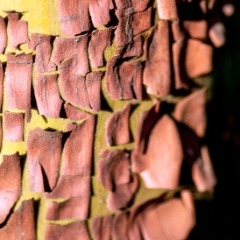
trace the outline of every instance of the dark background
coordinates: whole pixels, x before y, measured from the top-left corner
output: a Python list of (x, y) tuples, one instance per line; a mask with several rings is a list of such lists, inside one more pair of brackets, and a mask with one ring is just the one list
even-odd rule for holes
[(231, 18), (223, 17), (226, 28), (226, 36), (227, 40), (224, 46), (215, 50), (214, 59), (213, 83), (211, 87), (212, 97), (206, 108), (208, 121), (206, 139), (214, 167), (218, 182), (215, 191), (213, 200), (202, 200), (196, 202), (197, 224), (189, 236), (189, 240), (232, 240), (240, 239), (240, 198), (239, 194), (240, 186), (240, 0), (235, 0), (236, 9), (235, 13)]

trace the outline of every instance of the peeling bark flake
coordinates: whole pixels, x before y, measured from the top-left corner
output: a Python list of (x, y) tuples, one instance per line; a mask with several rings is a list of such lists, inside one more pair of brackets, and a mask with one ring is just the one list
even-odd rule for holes
[(1, 175), (0, 182), (0, 224), (2, 224), (6, 219), (11, 209), (17, 201), (21, 194), (22, 187), (21, 184), (22, 179), (21, 172), (21, 167), (20, 158), (18, 153), (14, 153), (16, 154), (8, 155), (3, 155), (3, 160), (1, 164), (0, 165), (0, 177)]
[(55, 118), (59, 118), (60, 116), (61, 107), (63, 102), (60, 97), (57, 81), (57, 74), (46, 75), (38, 74), (35, 81), (34, 88), (34, 92), (37, 104), (37, 106), (39, 114), (43, 115), (47, 117)]
[(24, 129), (24, 116), (22, 113), (18, 113), (4, 112), (4, 128), (5, 140), (14, 142), (23, 141)]
[(31, 90), (32, 68), (32, 55), (28, 54), (24, 54), (14, 55), (7, 53), (6, 82), (6, 93), (7, 105), (7, 109), (16, 109), (25, 110), (26, 114), (26, 121), (29, 122), (31, 117), (31, 110), (30, 112), (31, 104)]
[(58, 178), (60, 163), (62, 143), (62, 133), (56, 131), (54, 132), (46, 131), (39, 128), (34, 128), (36, 129), (30, 131), (27, 142), (27, 149), (28, 153), (27, 158), (28, 171), (31, 191), (36, 192), (47, 192), (52, 190), (55, 186)]

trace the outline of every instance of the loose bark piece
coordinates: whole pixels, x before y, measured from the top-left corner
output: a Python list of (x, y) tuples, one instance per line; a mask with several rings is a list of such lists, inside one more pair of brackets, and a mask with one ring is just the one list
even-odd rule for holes
[(59, 15), (61, 28), (64, 33), (70, 36), (73, 36), (90, 30), (91, 26), (91, 25), (88, 6), (89, 5), (89, 1), (83, 0), (78, 1), (76, 0), (67, 1), (63, 0), (58, 0)]
[(92, 219), (91, 229), (92, 231), (92, 235), (94, 239), (95, 240), (110, 240), (111, 238), (112, 221), (113, 217), (112, 215), (108, 215), (106, 216), (96, 217)]
[(122, 184), (129, 183), (131, 179), (129, 168), (130, 168), (129, 153), (123, 150), (102, 150), (100, 154), (100, 159), (98, 163), (98, 181), (101, 182), (105, 189), (106, 189), (113, 192), (116, 187), (116, 185), (118, 185)]
[(174, 19), (178, 19), (178, 15), (177, 11), (176, 0), (157, 0), (158, 12), (159, 18), (162, 19), (167, 20)]
[(117, 79), (118, 73), (118, 67), (117, 63), (120, 58), (121, 58), (122, 52), (123, 51), (120, 51), (107, 62), (106, 69), (106, 87), (107, 91), (110, 95), (113, 100), (118, 100), (122, 98), (121, 91), (121, 87), (118, 77)]
[(93, 25), (96, 28), (102, 25), (105, 25), (109, 23), (111, 19), (110, 12), (114, 7), (112, 0), (100, 0), (102, 1), (96, 0), (92, 0), (90, 1), (89, 2), (89, 11)]
[(84, 196), (80, 197), (74, 197), (60, 203), (49, 202), (47, 208), (47, 210), (46, 219), (50, 221), (60, 220), (69, 219), (87, 219), (89, 213), (90, 197), (88, 196)]
[(176, 124), (168, 115), (163, 115), (153, 128), (149, 137), (145, 153), (141, 154), (137, 160), (146, 166), (146, 170), (142, 171), (140, 174), (144, 180), (146, 187), (151, 188), (175, 188), (178, 186), (182, 163), (183, 158), (183, 154), (182, 150), (181, 141)]
[(206, 20), (202, 20), (194, 21), (186, 20), (182, 22), (185, 29), (190, 37), (190, 38), (203, 39), (203, 40), (207, 38), (207, 35), (208, 25)]
[(95, 111), (100, 111), (101, 107), (101, 80), (103, 76), (103, 72), (99, 71), (95, 71), (88, 74), (87, 73), (86, 81), (87, 95), (88, 93), (89, 102), (91, 109)]
[(50, 62), (50, 58), (52, 50), (52, 47), (50, 42), (45, 42), (36, 46), (36, 58), (35, 62), (36, 66), (36, 71), (39, 72), (51, 72), (56, 70), (56, 68), (55, 64)]
[(135, 172), (140, 172), (145, 184), (149, 188), (168, 188), (170, 189), (178, 187), (179, 180), (183, 157), (183, 153), (181, 139), (175, 121), (171, 117), (166, 114), (162, 115), (158, 104), (151, 109), (143, 113), (140, 119), (135, 144), (135, 148), (131, 155), (132, 165), (132, 170)]
[(74, 67), (72, 70), (72, 74), (86, 75), (87, 72), (89, 72), (88, 53), (88, 35), (83, 35), (72, 38), (68, 38), (56, 37), (54, 43), (54, 47), (51, 59), (51, 63), (52, 62), (58, 65), (65, 59), (74, 57), (75, 63)]
[(87, 91), (85, 83), (85, 77), (73, 74), (73, 68), (77, 67), (76, 66), (74, 57), (63, 62), (60, 66), (59, 86), (61, 95), (62, 97), (65, 101), (70, 103), (74, 106), (88, 108), (90, 108), (89, 100)]
[(0, 111), (2, 111), (3, 99), (3, 88), (4, 84), (3, 86), (4, 80), (4, 73), (2, 63), (0, 60)]
[(189, 87), (189, 79), (186, 72), (185, 67), (185, 57), (186, 59), (185, 53), (187, 42), (188, 41), (178, 41), (174, 43), (173, 43), (172, 47), (173, 63), (174, 77), (175, 85), (175, 89), (188, 89)]
[(115, 13), (117, 17), (119, 22), (116, 29), (114, 33), (115, 35), (115, 43), (117, 47), (124, 46), (131, 42), (133, 38), (133, 34), (132, 23), (133, 18), (132, 15), (124, 15), (124, 11), (120, 10), (116, 10)]
[(37, 75), (34, 86), (34, 92), (37, 104), (38, 110), (38, 112), (42, 115), (47, 116), (45, 117), (59, 118), (60, 116), (61, 107), (63, 102), (60, 97), (58, 89), (57, 78), (57, 74), (46, 75), (38, 74)]
[(89, 234), (87, 228), (86, 222), (82, 222), (78, 221), (79, 222), (75, 222), (65, 225), (46, 224), (45, 235), (45, 240), (54, 240), (52, 239), (64, 240), (68, 239), (75, 240), (80, 240), (78, 239), (85, 240), (90, 240)]
[(167, 21), (160, 21), (157, 25), (157, 27), (153, 28), (150, 36), (148, 39), (147, 45), (149, 46), (148, 49), (147, 59), (145, 67), (143, 74), (143, 82), (147, 87), (147, 92), (150, 94), (156, 95), (157, 97), (161, 97), (166, 95), (170, 92), (171, 84), (171, 68), (169, 35), (169, 25)]
[(66, 198), (81, 197), (88, 198), (88, 196), (90, 201), (91, 191), (91, 178), (90, 176), (70, 175), (62, 175), (58, 180), (58, 182), (56, 186), (51, 193), (45, 193), (46, 198), (53, 198), (51, 199), (58, 198)]
[(92, 168), (92, 161), (93, 143), (94, 139), (95, 121), (95, 116), (89, 114), (88, 118), (82, 123), (75, 126), (65, 143), (63, 151), (63, 157), (62, 170), (61, 175), (73, 175), (90, 176)]
[(0, 42), (0, 54), (2, 54), (7, 46), (7, 31), (6, 24), (3, 18), (4, 17), (0, 17), (0, 37), (1, 35)]
[(202, 146), (201, 149), (201, 157), (198, 158), (197, 161), (194, 162), (192, 168), (192, 177), (197, 188), (200, 192), (208, 191), (212, 193), (213, 193), (215, 185), (216, 185), (217, 181), (215, 175), (210, 157), (207, 146)]
[(125, 99), (131, 99), (136, 98), (134, 99), (141, 100), (142, 98), (142, 65), (140, 61), (128, 62), (124, 62), (120, 65), (118, 64), (118, 60), (119, 60), (122, 54), (122, 49), (117, 55), (113, 57), (109, 60), (107, 64), (106, 79), (106, 85), (108, 93), (111, 95), (112, 99), (116, 100)]
[(62, 137), (62, 133), (56, 131), (54, 132), (46, 131), (39, 128), (34, 128), (36, 129), (30, 131), (27, 142), (27, 147), (28, 155), (27, 157), (30, 186), (31, 191), (36, 192), (43, 192), (52, 190), (55, 186), (58, 178), (59, 169), (60, 165), (61, 152), (62, 142), (61, 143)]
[(133, 36), (134, 36), (141, 33), (142, 32), (149, 29), (150, 28), (152, 24), (151, 25), (152, 13), (152, 7), (149, 7), (147, 10), (133, 14), (132, 25), (133, 32)]
[(135, 37), (134, 37), (132, 42), (127, 45), (124, 49), (124, 51), (122, 57), (123, 58), (136, 57), (140, 57), (142, 54), (142, 37), (143, 36), (139, 35)]
[(18, 153), (14, 153), (16, 154), (8, 155), (3, 155), (3, 161), (0, 166), (0, 177), (1, 175), (0, 182), (0, 225), (4, 222), (10, 211), (18, 199), (21, 194), (21, 169), (20, 158)]
[(120, 65), (119, 70), (119, 74), (121, 89), (121, 98), (124, 99), (133, 99), (142, 100), (142, 74), (143, 70), (142, 67), (142, 63), (139, 61), (135, 61), (133, 62), (124, 62)]
[(14, 142), (23, 141), (24, 127), (24, 116), (22, 113), (18, 113), (4, 112), (4, 124), (5, 140)]
[(7, 66), (6, 70), (7, 74), (6, 81), (6, 91), (7, 105), (7, 109), (18, 109), (26, 111), (26, 121), (29, 122), (31, 117), (31, 110), (30, 112), (31, 104), (31, 90), (32, 68), (32, 55), (28, 54), (24, 54), (14, 55), (7, 53)]
[(212, 42), (214, 45), (214, 46), (218, 48), (223, 46), (224, 45), (226, 40), (225, 35), (225, 28), (223, 23), (222, 22), (218, 22), (216, 23), (210, 27), (209, 32), (209, 37)]
[(116, 211), (115, 210), (127, 207), (128, 205), (132, 200), (137, 190), (139, 183), (138, 178), (136, 174), (133, 174), (132, 177), (132, 181), (128, 183), (119, 185), (117, 185), (115, 190), (110, 192), (107, 198), (107, 208), (112, 211)]
[(213, 50), (212, 46), (209, 45), (197, 40), (191, 39), (189, 39), (187, 43), (186, 54), (186, 58), (185, 65), (187, 73), (190, 78), (195, 78), (200, 76), (201, 75), (206, 74), (212, 71), (212, 60)]
[(181, 199), (175, 198), (165, 202), (161, 202), (161, 199), (152, 200), (139, 206), (132, 214), (131, 219), (129, 226), (131, 239), (136, 239), (131, 231), (134, 227), (141, 231), (141, 239), (148, 240), (153, 240), (164, 239), (168, 240), (177, 239), (187, 239), (190, 232), (194, 226), (196, 221), (195, 218), (195, 212), (193, 198), (191, 192), (187, 190), (181, 191)]
[(131, 163), (133, 172), (140, 172), (146, 169), (146, 165), (144, 163), (143, 165), (141, 161), (138, 161), (139, 155), (139, 154), (144, 153), (145, 150), (146, 152), (146, 147), (148, 142), (149, 136), (154, 126), (157, 122), (158, 121), (160, 116), (161, 116), (160, 106), (160, 102), (157, 102), (151, 109), (144, 111), (141, 115), (139, 119), (136, 135), (135, 140), (135, 146), (133, 152), (132, 150), (131, 159)]
[(206, 89), (202, 89), (197, 91), (196, 91), (183, 99), (176, 105), (174, 113), (174, 116), (176, 120), (183, 123), (192, 129), (198, 136), (202, 138), (205, 134), (206, 124), (206, 115), (205, 111), (206, 103)]
[(146, 10), (141, 12), (139, 12), (132, 14), (132, 11), (128, 9), (126, 10), (116, 10), (115, 13), (119, 22), (117, 27), (115, 31), (115, 42), (116, 46), (124, 46), (132, 42), (134, 36), (150, 28), (151, 26), (151, 15), (152, 9), (151, 7)]
[(37, 46), (43, 43), (50, 43), (51, 39), (51, 35), (42, 34), (38, 33), (31, 33), (30, 40), (27, 44), (28, 48), (32, 50), (35, 50)]
[(21, 44), (27, 43), (29, 41), (28, 36), (28, 26), (26, 21), (20, 20), (20, 13), (18, 13), (14, 11), (10, 11), (6, 12), (8, 16), (8, 29), (10, 37), (10, 44), (13, 49), (15, 49)]
[(130, 140), (129, 123), (129, 119), (131, 108), (131, 104), (127, 104), (122, 111), (114, 113), (111, 116), (107, 121), (105, 125), (105, 142), (107, 146), (117, 145), (122, 144), (128, 143)]
[(129, 239), (128, 236), (126, 229), (128, 228), (128, 213), (126, 212), (120, 212), (116, 214), (115, 215), (113, 220), (112, 235), (112, 239), (115, 240), (127, 240)]
[(107, 28), (105, 29), (92, 31), (91, 39), (89, 43), (89, 54), (90, 60), (92, 67), (100, 67), (104, 65), (104, 63), (103, 54), (106, 47), (110, 46), (111, 42), (111, 40), (112, 28)]
[(9, 219), (7, 223), (4, 227), (0, 229), (0, 239), (16, 240), (17, 239), (30, 240), (28, 239), (35, 240), (36, 238), (35, 226), (34, 209), (34, 199), (29, 199), (31, 200), (27, 200), (23, 201), (19, 209), (12, 214)]
[(78, 109), (67, 103), (65, 103), (64, 106), (65, 111), (68, 119), (75, 121), (81, 120), (82, 119), (87, 118), (87, 117), (89, 114), (79, 109)]

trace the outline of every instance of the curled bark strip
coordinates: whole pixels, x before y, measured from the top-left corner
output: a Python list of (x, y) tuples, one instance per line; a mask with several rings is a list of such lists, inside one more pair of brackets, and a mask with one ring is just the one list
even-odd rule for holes
[(92, 168), (92, 158), (93, 146), (95, 126), (95, 116), (89, 114), (88, 118), (82, 123), (74, 126), (74, 127), (65, 143), (63, 150), (63, 159), (61, 175), (71, 175), (90, 176)]
[(34, 88), (34, 92), (37, 104), (38, 110), (39, 113), (47, 117), (58, 118), (60, 117), (60, 112), (63, 101), (61, 100), (58, 88), (57, 79), (57, 74), (46, 75), (38, 74), (35, 81)]
[(16, 154), (8, 155), (3, 155), (3, 161), (0, 165), (0, 177), (1, 175), (0, 182), (0, 223), (3, 223), (8, 215), (11, 209), (14, 205), (18, 199), (20, 197), (22, 188), (21, 185), (21, 169), (20, 158), (18, 153), (14, 153)]
[(126, 46), (125, 45), (124, 51), (122, 57), (123, 58), (136, 57), (140, 57), (142, 54), (142, 37), (143, 36), (139, 35), (135, 37), (134, 37), (132, 42), (130, 43)]
[(51, 62), (56, 63), (54, 64), (58, 65), (64, 60), (68, 58), (73, 58), (74, 60), (74, 68), (72, 68), (72, 74), (86, 75), (87, 72), (89, 72), (88, 51), (87, 53), (88, 45), (88, 35), (83, 35), (75, 37), (71, 38), (68, 38), (56, 37), (54, 43), (54, 47), (51, 59)]
[(5, 22), (3, 18), (1, 16), (0, 19), (0, 37), (1, 35), (0, 42), (0, 54), (2, 54), (7, 46), (7, 30)]
[(124, 46), (131, 42), (133, 38), (132, 19), (133, 19), (132, 15), (124, 15), (122, 10), (116, 10), (116, 15), (118, 19), (119, 22), (115, 31), (115, 42), (116, 46)]
[(104, 65), (104, 63), (103, 54), (106, 47), (110, 46), (111, 42), (111, 40), (112, 28), (107, 28), (105, 29), (92, 31), (91, 39), (89, 43), (89, 54), (91, 65), (94, 67), (100, 67)]
[(206, 115), (205, 110), (207, 98), (206, 100), (206, 89), (202, 89), (197, 91), (196, 91), (183, 99), (176, 105), (174, 113), (174, 116), (176, 120), (183, 123), (189, 127), (200, 137), (204, 137), (205, 133), (206, 125)]
[(143, 179), (146, 187), (151, 188), (165, 188), (172, 189), (177, 187), (179, 183), (182, 164), (184, 156), (181, 139), (176, 122), (167, 114), (162, 113), (159, 108), (161, 106), (158, 104), (149, 110), (143, 113), (140, 119), (135, 144), (135, 148), (131, 155), (132, 165), (132, 170), (135, 172), (139, 172)]
[(31, 191), (36, 192), (40, 192), (51, 191), (55, 186), (58, 178), (59, 172), (61, 152), (62, 142), (62, 133), (58, 132), (52, 132), (43, 130), (39, 128), (34, 128), (36, 129), (30, 131), (27, 142), (27, 146), (28, 154), (27, 158), (30, 187)]
[(92, 231), (92, 235), (95, 240), (110, 240), (111, 238), (112, 221), (113, 217), (112, 215), (108, 215), (106, 216), (96, 217), (92, 219), (91, 229)]
[(48, 224), (46, 225), (45, 234), (45, 240), (54, 240), (52, 239), (64, 240), (68, 239), (75, 240), (80, 240), (78, 239), (85, 240), (89, 240), (91, 239), (88, 232), (86, 222), (83, 222), (80, 221), (76, 222), (70, 223), (66, 225)]
[(111, 115), (111, 116), (107, 121), (105, 125), (105, 142), (107, 146), (117, 145), (122, 144), (128, 143), (130, 140), (129, 123), (129, 119), (131, 108), (131, 104), (127, 104), (123, 110), (119, 112), (117, 112)]
[(106, 189), (113, 192), (116, 187), (116, 185), (124, 184), (130, 182), (131, 178), (130, 172), (130, 168), (129, 153), (123, 150), (102, 150), (100, 154), (100, 159), (98, 163), (98, 180), (101, 182), (105, 189)]
[(123, 184), (121, 184), (117, 185), (115, 190), (114, 191), (110, 191), (108, 196), (107, 199), (107, 208), (112, 211), (116, 211), (118, 209), (124, 208), (128, 206), (128, 205), (132, 200), (137, 190), (139, 183), (138, 178), (136, 174), (134, 174), (132, 175), (132, 179), (129, 183)]
[(29, 41), (28, 36), (28, 26), (26, 21), (20, 20), (20, 13), (18, 13), (14, 11), (10, 11), (6, 12), (8, 16), (8, 29), (10, 37), (10, 44), (13, 49), (15, 49), (21, 44), (27, 43)]
[(165, 202), (161, 199), (154, 199), (144, 203), (136, 207), (131, 212), (130, 219), (128, 225), (129, 235), (130, 239), (136, 239), (153, 240), (164, 239), (168, 240), (177, 239), (187, 239), (190, 232), (194, 226), (196, 222), (195, 217), (195, 211), (193, 198), (191, 192), (187, 190), (183, 190), (181, 193), (181, 198), (174, 198)]
[(88, 93), (89, 102), (91, 109), (98, 112), (101, 108), (101, 81), (103, 74), (103, 72), (99, 71), (95, 71), (88, 74), (87, 73), (86, 81), (87, 95)]
[(147, 92), (156, 96), (161, 97), (166, 95), (170, 92), (171, 86), (171, 64), (170, 53), (169, 30), (169, 23), (166, 21), (160, 21), (156, 27), (152, 28), (151, 33), (149, 37), (147, 42), (148, 48), (148, 53), (146, 57), (146, 62), (143, 74), (143, 82), (147, 87)]
[(74, 106), (88, 108), (90, 109), (89, 99), (85, 82), (85, 77), (77, 75), (73, 73), (73, 68), (77, 67), (76, 66), (76, 63), (74, 57), (63, 62), (60, 66), (60, 73), (59, 80), (58, 78), (60, 91), (62, 97), (65, 101), (70, 103)]
[(8, 141), (12, 141), (16, 142), (19, 141), (23, 141), (24, 129), (24, 116), (22, 113), (18, 113), (4, 112), (4, 125), (5, 139)]
[(71, 120), (76, 121), (86, 118), (87, 118), (88, 115), (89, 114), (79, 109), (74, 107), (71, 105), (67, 103), (66, 104), (65, 102), (64, 107), (67, 117), (68, 118)]
[(55, 64), (50, 62), (50, 58), (52, 50), (52, 46), (51, 46), (50, 42), (45, 42), (36, 46), (36, 58), (35, 62), (36, 66), (36, 71), (39, 72), (51, 72), (56, 70), (56, 68)]
[(28, 239), (35, 240), (36, 238), (35, 222), (34, 205), (34, 199), (29, 199), (31, 200), (27, 200), (23, 201), (19, 209), (12, 214), (9, 219), (7, 223), (4, 227), (0, 229), (0, 239), (16, 240), (17, 239)]
[(6, 91), (7, 105), (7, 109), (16, 109), (25, 110), (26, 114), (26, 121), (29, 122), (31, 117), (31, 110), (30, 112), (31, 104), (31, 90), (32, 68), (32, 55), (28, 54), (24, 54), (14, 55), (7, 53), (7, 66), (6, 71), (7, 75), (6, 80)]
[(106, 79), (106, 83), (107, 91), (110, 95), (112, 99), (116, 100), (127, 99), (133, 99), (142, 100), (142, 75), (143, 69), (141, 61), (128, 62), (124, 62), (119, 65), (118, 61), (122, 55), (122, 49), (118, 54), (110, 59), (107, 64)]

